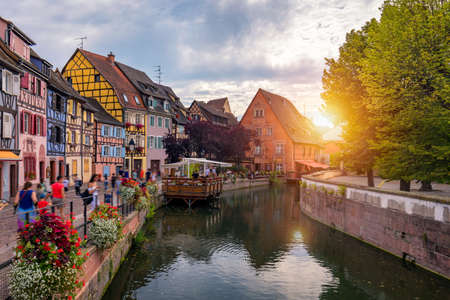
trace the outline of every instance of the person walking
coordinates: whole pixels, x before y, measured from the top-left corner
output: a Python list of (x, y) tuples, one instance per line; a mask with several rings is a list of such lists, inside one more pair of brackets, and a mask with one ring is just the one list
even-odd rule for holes
[(59, 213), (60, 216), (63, 217), (63, 210), (65, 205), (64, 200), (65, 202), (65, 191), (63, 181), (63, 176), (59, 175), (56, 182), (51, 185), (52, 193), (51, 191), (52, 201), (53, 205), (57, 206)]
[(133, 180), (137, 181), (137, 171), (135, 170), (133, 170), (132, 174), (132, 178)]
[(116, 197), (117, 201), (117, 205), (121, 204), (120, 203), (120, 197), (119, 199), (120, 193), (120, 186), (122, 181), (122, 177), (123, 178), (121, 174), (119, 174), (117, 182), (116, 194), (117, 198)]
[(35, 193), (32, 189), (32, 183), (28, 181), (24, 185), (23, 189), (17, 193), (14, 201), (14, 205), (18, 208), (16, 212), (18, 216), (17, 220), (18, 228), (23, 229), (26, 223), (27, 219), (27, 212), (28, 214), (28, 221), (32, 222), (36, 216), (35, 207), (38, 201)]
[(115, 174), (116, 173), (113, 173), (111, 179), (112, 190), (114, 191), (116, 185), (117, 177)]
[(39, 202), (47, 197), (47, 188), (44, 182), (44, 180), (42, 177), (40, 180), (40, 184), (39, 182), (36, 187), (36, 192), (38, 200)]
[(108, 182), (109, 184), (108, 179), (108, 175), (106, 172), (104, 175), (104, 186), (105, 192), (107, 191), (108, 187)]
[(93, 174), (90, 179), (88, 184), (88, 188), (89, 194), (93, 194), (93, 198), (91, 206), (91, 210), (93, 210), (99, 205), (98, 200), (98, 185), (97, 187), (98, 176), (95, 174)]
[(75, 188), (76, 195), (80, 196), (81, 195), (81, 191), (82, 181), (78, 178), (77, 174), (75, 174), (73, 180), (74, 180)]
[(69, 187), (69, 181), (68, 177), (65, 177), (63, 181), (64, 191), (67, 192)]
[(149, 169), (148, 168), (145, 174), (145, 182), (148, 182), (151, 177), (151, 170)]

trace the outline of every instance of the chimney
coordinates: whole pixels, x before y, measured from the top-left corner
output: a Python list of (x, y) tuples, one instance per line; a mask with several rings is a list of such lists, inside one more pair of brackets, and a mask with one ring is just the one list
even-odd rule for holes
[(107, 57), (108, 61), (112, 64), (114, 64), (115, 58), (115, 56), (112, 52), (111, 50)]

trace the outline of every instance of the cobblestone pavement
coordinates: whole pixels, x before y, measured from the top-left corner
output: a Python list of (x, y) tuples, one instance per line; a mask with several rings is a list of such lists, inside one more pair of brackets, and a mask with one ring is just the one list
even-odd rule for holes
[[(438, 184), (436, 183), (432, 184), (433, 191), (429, 192), (423, 192), (419, 191), (420, 183), (411, 182), (411, 191), (417, 193), (428, 195), (434, 195), (442, 197), (450, 198), (450, 185), (446, 184)], [(329, 179), (341, 183), (347, 183), (359, 185), (363, 186), (367, 186), (367, 177), (363, 176), (338, 176)], [(375, 187), (388, 190), (399, 191), (399, 181), (397, 180), (387, 182), (387, 181), (383, 183), (383, 179), (377, 177), (374, 178), (375, 183)]]
[[(14, 213), (13, 205), (9, 205), (0, 211), (0, 226), (1, 230), (0, 239), (0, 264), (5, 261), (6, 261), (14, 256), (13, 250), (16, 244), (17, 224), (17, 217)], [(83, 222), (83, 202), (81, 198), (75, 194), (75, 190), (74, 187), (70, 187), (68, 192), (66, 192), (66, 204), (64, 210), (64, 214), (69, 215), (70, 209), (69, 202), (73, 200), (73, 209), (76, 220), (74, 224), (77, 226)], [(103, 183), (98, 183), (100, 201), (103, 202), (105, 192)], [(117, 196), (114, 192), (113, 199), (113, 203), (116, 204), (116, 198)], [(109, 185), (108, 193), (112, 193), (111, 185)], [(80, 189), (83, 191), (87, 188), (87, 184)], [(91, 208), (89, 204), (88, 209)]]

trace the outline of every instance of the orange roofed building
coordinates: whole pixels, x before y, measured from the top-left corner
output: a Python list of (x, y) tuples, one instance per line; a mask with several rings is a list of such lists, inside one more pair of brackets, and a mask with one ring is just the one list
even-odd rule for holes
[(244, 114), (240, 122), (241, 125), (256, 132), (256, 137), (251, 143), (251, 149), (246, 155), (248, 162), (247, 167), (253, 171), (279, 171), (291, 178), (299, 177), (303, 174), (322, 169), (328, 168), (326, 164), (319, 163), (321, 147), (321, 139), (314, 126), (311, 121), (299, 113), (295, 107), (288, 99), (261, 89), (259, 89)]

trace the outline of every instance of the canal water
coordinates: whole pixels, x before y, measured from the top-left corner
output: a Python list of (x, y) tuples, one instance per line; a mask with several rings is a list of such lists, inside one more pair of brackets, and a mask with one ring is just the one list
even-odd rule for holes
[(197, 207), (190, 211), (183, 206), (174, 206), (160, 209), (154, 219), (143, 227), (147, 239), (131, 250), (105, 295), (105, 299), (313, 299), (450, 299), (450, 282), (420, 269), (404, 266), (400, 260), (310, 219), (301, 213), (298, 200), (298, 191), (295, 185), (225, 192), (215, 208)]

